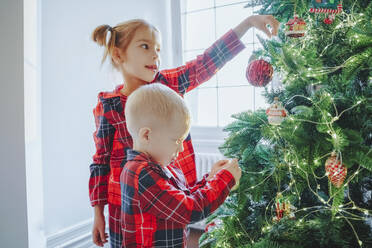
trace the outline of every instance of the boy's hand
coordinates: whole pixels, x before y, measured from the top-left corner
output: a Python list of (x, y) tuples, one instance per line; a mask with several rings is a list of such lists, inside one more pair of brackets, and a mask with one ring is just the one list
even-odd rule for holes
[(218, 161), (212, 166), (211, 171), (206, 179), (207, 181), (214, 177), (215, 174), (220, 170), (222, 170), (220, 169), (230, 161), (228, 160), (220, 160)]
[(239, 167), (238, 160), (236, 159), (234, 159), (230, 161), (221, 169), (225, 169), (227, 170), (234, 176), (236, 184), (235, 185), (232, 189), (233, 190), (235, 190), (238, 184), (241, 177), (242, 171), (241, 173), (241, 168)]
[(103, 210), (101, 206), (96, 206), (95, 208), (95, 212), (93, 228), (92, 233), (93, 242), (98, 246), (103, 247), (105, 243), (107, 243), (108, 234), (106, 233), (105, 232), (105, 218), (103, 212)]
[[(247, 18), (236, 27), (235, 26), (234, 31), (240, 39), (246, 32), (249, 28), (254, 27), (264, 32), (270, 39), (272, 35), (276, 36), (279, 28), (280, 22), (275, 19), (272, 15), (252, 15)], [(270, 33), (270, 31), (267, 27), (268, 24), (271, 28), (272, 30)]]

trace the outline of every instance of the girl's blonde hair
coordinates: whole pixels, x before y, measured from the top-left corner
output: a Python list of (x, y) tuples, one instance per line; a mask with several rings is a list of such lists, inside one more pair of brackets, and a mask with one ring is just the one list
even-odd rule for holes
[[(132, 40), (135, 34), (136, 30), (142, 27), (146, 27), (151, 29), (157, 32), (159, 32), (157, 28), (146, 21), (141, 19), (135, 19), (120, 23), (114, 27), (112, 27), (109, 25), (101, 25), (96, 27), (92, 34), (92, 40), (100, 45), (105, 47), (105, 49), (101, 64), (103, 64), (109, 54), (111, 58), (111, 63), (116, 69), (117, 67), (112, 59), (112, 55), (113, 53), (114, 47), (120, 48), (125, 53), (128, 46)], [(109, 31), (111, 34), (109, 39), (107, 42), (107, 35)]]

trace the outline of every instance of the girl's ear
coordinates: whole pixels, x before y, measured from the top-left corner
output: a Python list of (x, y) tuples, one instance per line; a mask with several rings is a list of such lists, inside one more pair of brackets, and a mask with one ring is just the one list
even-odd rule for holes
[(124, 62), (124, 55), (123, 55), (118, 47), (114, 47), (113, 49), (112, 56), (113, 61), (117, 64), (120, 64)]

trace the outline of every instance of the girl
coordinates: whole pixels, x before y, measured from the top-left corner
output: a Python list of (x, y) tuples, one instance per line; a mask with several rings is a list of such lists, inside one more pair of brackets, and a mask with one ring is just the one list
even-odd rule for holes
[[(104, 205), (108, 204), (109, 212), (109, 234), (111, 247), (121, 247), (122, 241), (120, 218), (121, 206), (120, 174), (126, 162), (126, 152), (133, 144), (125, 123), (124, 109), (127, 98), (132, 92), (142, 85), (151, 83), (156, 81), (164, 84), (172, 89), (182, 96), (210, 78), (245, 47), (240, 40), (249, 28), (255, 27), (263, 31), (270, 37), (277, 34), (279, 23), (272, 15), (256, 15), (247, 18), (217, 41), (202, 54), (195, 59), (178, 68), (159, 71), (160, 62), (161, 36), (159, 31), (149, 23), (143, 20), (130, 20), (113, 27), (106, 25), (97, 26), (92, 35), (92, 40), (105, 47), (102, 64), (108, 56), (112, 65), (123, 75), (123, 84), (119, 85), (111, 92), (102, 92), (98, 94), (98, 103), (93, 111), (97, 128), (93, 135), (96, 147), (96, 152), (93, 157), (93, 162), (90, 167), (89, 191), (91, 204), (94, 208), (93, 242), (97, 245), (102, 247), (107, 241), (108, 236), (105, 229)], [(172, 165), (181, 168), (189, 187), (199, 184), (203, 184), (217, 172), (218, 168), (225, 164), (225, 160), (219, 161), (213, 165), (211, 173), (206, 175), (200, 182), (196, 182), (195, 158), (190, 134), (183, 143), (184, 148)], [(272, 33), (268, 30), (267, 25), (272, 26)]]

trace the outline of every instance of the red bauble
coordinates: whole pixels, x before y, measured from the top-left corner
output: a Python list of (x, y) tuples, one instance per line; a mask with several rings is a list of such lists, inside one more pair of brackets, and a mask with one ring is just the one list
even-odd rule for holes
[(253, 85), (254, 86), (260, 87), (264, 87), (272, 80), (273, 72), (273, 68), (271, 64), (262, 59), (258, 59), (251, 62), (248, 66), (246, 70), (246, 77), (249, 83)]
[(347, 167), (346, 167), (342, 164), (341, 163), (339, 159), (334, 152), (327, 160), (325, 164), (325, 169), (328, 174), (328, 177), (331, 182), (336, 188), (340, 188), (342, 185), (347, 175)]

